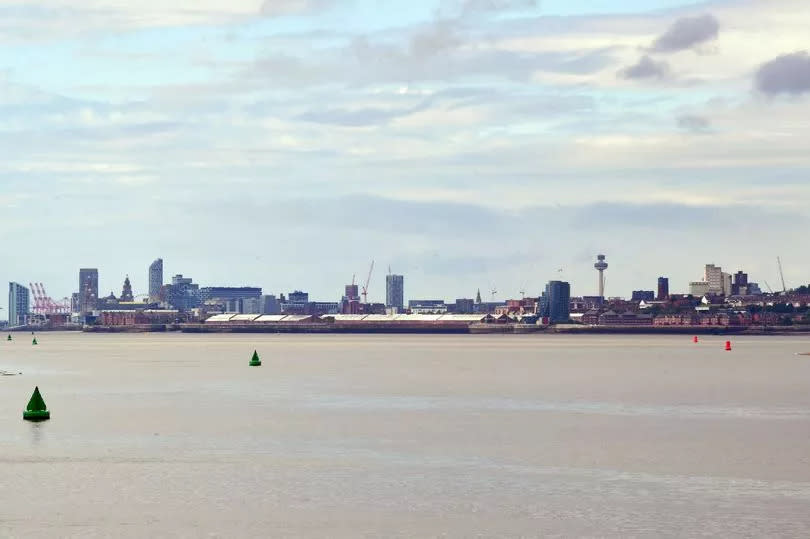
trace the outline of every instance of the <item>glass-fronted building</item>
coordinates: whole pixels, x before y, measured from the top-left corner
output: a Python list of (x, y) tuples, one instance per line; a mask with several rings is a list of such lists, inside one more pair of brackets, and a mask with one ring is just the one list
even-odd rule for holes
[(9, 282), (9, 301), (8, 305), (9, 327), (25, 325), (29, 311), (30, 303), (30, 298), (29, 289), (15, 282)]

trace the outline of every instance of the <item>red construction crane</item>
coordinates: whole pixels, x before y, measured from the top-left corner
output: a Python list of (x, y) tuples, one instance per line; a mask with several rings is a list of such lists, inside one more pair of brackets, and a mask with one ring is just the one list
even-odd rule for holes
[(363, 287), (362, 288), (363, 303), (367, 304), (368, 303), (367, 299), (368, 287), (370, 283), (371, 278), (374, 267), (374, 260), (372, 260), (368, 274), (367, 278)]
[(29, 283), (30, 288), (33, 299), (33, 305), (32, 312), (35, 314), (47, 315), (56, 314), (66, 314), (70, 313), (70, 303), (66, 297), (62, 302), (57, 302), (48, 296), (42, 283)]

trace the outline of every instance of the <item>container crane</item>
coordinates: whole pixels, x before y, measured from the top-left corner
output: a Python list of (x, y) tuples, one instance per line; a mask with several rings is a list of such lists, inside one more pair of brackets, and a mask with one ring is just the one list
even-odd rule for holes
[(373, 270), (375, 262), (372, 260), (366, 281), (362, 289), (363, 302), (366, 304), (368, 303), (367, 297), (368, 289), (372, 275)]

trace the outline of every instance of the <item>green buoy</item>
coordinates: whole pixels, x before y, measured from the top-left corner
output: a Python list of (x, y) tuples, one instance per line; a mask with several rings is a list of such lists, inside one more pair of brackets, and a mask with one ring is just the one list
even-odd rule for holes
[(35, 389), (25, 411), (23, 413), (23, 419), (31, 421), (42, 421), (50, 419), (50, 413), (47, 409), (46, 405), (39, 391), (38, 387), (35, 387)]
[(250, 361), (249, 365), (252, 366), (261, 366), (261, 362), (259, 357), (257, 351), (254, 351), (254, 353)]
[(7, 341), (12, 341), (12, 337), (10, 333), (7, 338)]
[(38, 345), (38, 343), (36, 337), (34, 337), (32, 343), (32, 345)]

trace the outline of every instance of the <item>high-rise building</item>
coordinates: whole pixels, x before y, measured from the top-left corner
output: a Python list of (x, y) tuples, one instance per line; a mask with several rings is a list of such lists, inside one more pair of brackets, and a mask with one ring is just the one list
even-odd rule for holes
[(150, 301), (157, 301), (160, 296), (163, 283), (163, 260), (159, 257), (149, 266), (148, 277)]
[(658, 277), (657, 296), (657, 300), (662, 301), (666, 301), (669, 297), (669, 279), (666, 277)]
[(9, 326), (16, 326), (25, 325), (29, 311), (30, 304), (29, 289), (15, 282), (9, 282), (9, 305), (8, 310)]
[(86, 314), (91, 312), (97, 307), (98, 295), (98, 269), (94, 268), (81, 268), (79, 274), (79, 284), (80, 314)]
[(181, 311), (186, 311), (200, 306), (200, 292), (199, 285), (194, 283), (191, 278), (185, 278), (181, 273), (172, 277), (172, 283), (166, 287), (166, 291), (167, 301), (171, 307)]
[(548, 317), (550, 323), (564, 323), (569, 321), (570, 317), (570, 283), (561, 281), (550, 281), (546, 286), (545, 290), (540, 300), (540, 312), (542, 317)]
[(120, 299), (120, 302), (134, 302), (134, 297), (130, 280), (127, 274), (124, 282)]
[(262, 295), (262, 310), (261, 314), (281, 314), (281, 307), (280, 303), (278, 299), (275, 295)]
[(401, 312), (404, 308), (404, 276), (392, 274), (388, 274), (386, 277), (386, 307), (392, 308), (396, 308)]
[(732, 295), (744, 295), (748, 294), (749, 283), (748, 280), (748, 275), (742, 271), (738, 271), (734, 276), (734, 281), (732, 285)]
[(708, 285), (708, 293), (718, 295), (724, 294), (724, 284), (722, 268), (713, 264), (705, 264), (704, 280)]
[(723, 291), (722, 292), (724, 296), (728, 297), (732, 295), (733, 284), (732, 279), (732, 275), (723, 271), (721, 274)]

